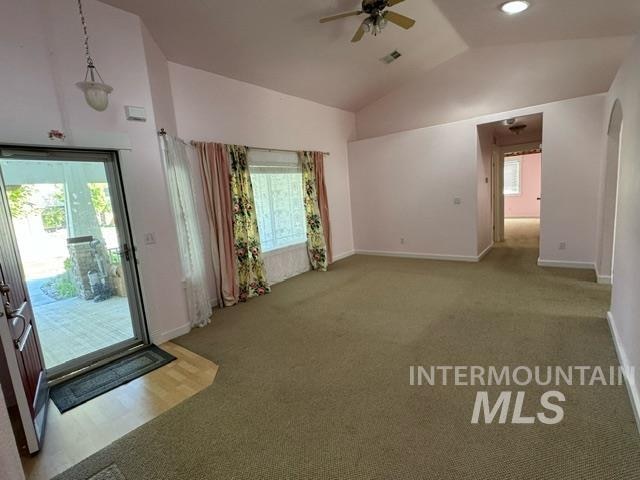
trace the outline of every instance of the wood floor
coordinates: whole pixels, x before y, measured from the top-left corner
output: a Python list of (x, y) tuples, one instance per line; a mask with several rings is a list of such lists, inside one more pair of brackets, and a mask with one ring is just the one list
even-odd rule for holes
[(212, 384), (218, 369), (216, 364), (184, 348), (169, 342), (160, 346), (176, 357), (176, 361), (103, 395), (61, 415), (53, 403), (49, 404), (49, 410), (44, 447), (38, 455), (23, 459), (23, 465), (27, 479), (49, 479), (81, 461), (121, 437)]

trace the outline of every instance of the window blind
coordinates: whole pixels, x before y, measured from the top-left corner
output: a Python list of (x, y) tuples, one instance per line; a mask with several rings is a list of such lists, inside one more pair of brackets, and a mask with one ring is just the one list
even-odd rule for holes
[(512, 159), (506, 159), (504, 162), (504, 195), (517, 195), (521, 194), (521, 162), (520, 158), (516, 158)]

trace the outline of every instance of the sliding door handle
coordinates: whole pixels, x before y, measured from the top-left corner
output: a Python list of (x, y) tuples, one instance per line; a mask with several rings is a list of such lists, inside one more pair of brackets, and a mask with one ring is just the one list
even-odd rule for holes
[(23, 337), (26, 337), (25, 333), (27, 329), (28, 322), (26, 318), (23, 314), (15, 312), (8, 313), (8, 318), (12, 323), (15, 328), (15, 319), (20, 319), (22, 322), (22, 328), (20, 333), (17, 338), (13, 339), (16, 348), (21, 349), (21, 345)]
[(129, 244), (124, 244), (120, 250), (117, 253), (127, 261), (130, 261), (131, 257), (131, 251), (128, 245)]

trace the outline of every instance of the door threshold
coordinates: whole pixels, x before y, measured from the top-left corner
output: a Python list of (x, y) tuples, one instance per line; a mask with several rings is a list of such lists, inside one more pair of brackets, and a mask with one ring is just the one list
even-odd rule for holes
[(103, 366), (123, 357), (135, 352), (140, 349), (150, 345), (142, 342), (132, 346), (128, 347), (113, 354), (106, 358), (103, 358), (90, 364), (77, 369), (70, 372), (61, 374), (57, 376), (51, 376), (48, 383), (49, 387), (51, 387)]

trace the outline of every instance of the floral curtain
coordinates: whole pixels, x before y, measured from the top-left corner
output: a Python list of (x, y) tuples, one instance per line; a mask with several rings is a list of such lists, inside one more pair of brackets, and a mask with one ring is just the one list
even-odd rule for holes
[(307, 245), (310, 262), (314, 270), (326, 271), (328, 264), (328, 258), (326, 245), (320, 213), (317, 191), (316, 171), (314, 157), (314, 153), (305, 151), (299, 153), (300, 160), (302, 165), (305, 210), (307, 225)]
[(270, 293), (270, 288), (266, 278), (264, 263), (262, 257), (260, 239), (256, 215), (252, 188), (247, 159), (247, 148), (243, 146), (227, 145), (227, 150), (230, 162), (230, 174), (231, 196), (233, 212), (233, 226), (240, 301), (245, 301), (249, 298)]

